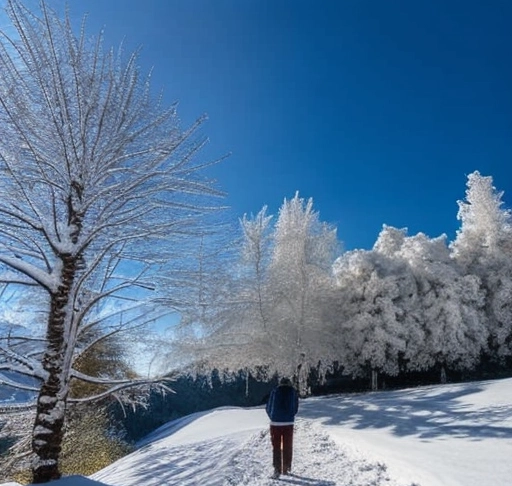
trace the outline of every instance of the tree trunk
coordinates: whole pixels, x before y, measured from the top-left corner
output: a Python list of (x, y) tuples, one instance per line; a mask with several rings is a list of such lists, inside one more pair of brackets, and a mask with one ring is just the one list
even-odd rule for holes
[(309, 395), (308, 380), (309, 371), (309, 367), (306, 361), (306, 357), (305, 353), (300, 353), (300, 361), (296, 369), (297, 379), (297, 386), (299, 394), (303, 399)]
[(440, 375), (440, 380), (441, 384), (446, 384), (447, 382), (447, 378), (446, 369), (444, 365), (442, 365)]
[(378, 371), (374, 369), (372, 369), (371, 372), (371, 390), (373, 391), (377, 391), (378, 389)]
[(61, 283), (56, 292), (51, 295), (50, 309), (47, 333), (47, 348), (42, 363), (43, 367), (48, 374), (40, 390), (37, 403), (37, 409), (32, 438), (32, 450), (35, 456), (32, 468), (33, 484), (43, 483), (60, 478), (58, 464), (62, 443), (66, 404), (69, 388), (69, 370), (65, 363), (66, 350), (68, 346), (74, 346), (66, 338), (69, 322), (72, 310), (69, 305), (70, 297), (76, 269), (76, 259), (68, 255), (61, 255), (63, 266), (61, 278)]

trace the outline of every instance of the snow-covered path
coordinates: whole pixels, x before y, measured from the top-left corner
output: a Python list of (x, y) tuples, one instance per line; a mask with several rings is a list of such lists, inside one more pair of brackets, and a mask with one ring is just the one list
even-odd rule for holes
[[(198, 418), (192, 424), (178, 423), (171, 426), (177, 429), (169, 438), (167, 429), (160, 430), (154, 437), (163, 436), (147, 444), (130, 456), (129, 466), (121, 460), (91, 477), (113, 486), (159, 485), (174, 486), (268, 486), (278, 484), (288, 484), (310, 486), (410, 486), (395, 481), (389, 477), (385, 465), (358, 457), (333, 440), (318, 422), (300, 417), (295, 425), (293, 475), (282, 476), (279, 483), (270, 478), (272, 471), (270, 438), (262, 410), (218, 410), (214, 412), (217, 422), (225, 414), (236, 415), (242, 423), (244, 414), (253, 421), (255, 417), (263, 419), (255, 422), (261, 426), (248, 432), (239, 432), (229, 435), (216, 436), (217, 430), (209, 428), (211, 414)], [(195, 443), (189, 429), (196, 425), (212, 437)], [(112, 477), (116, 478), (115, 483), (108, 482)]]
[[(318, 486), (393, 486), (401, 484), (392, 480), (387, 473), (386, 466), (379, 463), (372, 463), (364, 459), (353, 457), (349, 451), (336, 444), (319, 424), (307, 419), (298, 419), (295, 430), (295, 436), (293, 468), (293, 474), (289, 476), (281, 476), (280, 481), (286, 484)], [(269, 477), (272, 471), (271, 462), (269, 433), (265, 430), (258, 434), (253, 435), (233, 457), (230, 466), (230, 471), (223, 484), (233, 486), (264, 486), (278, 484)]]

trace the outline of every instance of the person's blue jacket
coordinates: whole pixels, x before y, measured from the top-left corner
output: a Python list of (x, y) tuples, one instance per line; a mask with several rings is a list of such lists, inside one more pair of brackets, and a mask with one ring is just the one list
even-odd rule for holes
[(289, 380), (282, 380), (279, 386), (273, 389), (266, 405), (266, 410), (267, 414), (270, 419), (272, 424), (293, 424), (295, 416), (298, 411), (298, 395), (296, 391)]

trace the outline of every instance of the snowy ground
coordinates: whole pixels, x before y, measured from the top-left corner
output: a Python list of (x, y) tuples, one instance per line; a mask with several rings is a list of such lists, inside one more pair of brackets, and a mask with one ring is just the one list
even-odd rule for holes
[(88, 478), (70, 477), (50, 484), (57, 486), (162, 486), (251, 486), (289, 485), (304, 486), (480, 486), (484, 485), (503, 486), (512, 484), (512, 379), (494, 381), (429, 387), (405, 390), (309, 399), (302, 401), (296, 426), (293, 475), (282, 477), (280, 481), (271, 480), (271, 456), (266, 417), (263, 409), (220, 409), (193, 415), (165, 425), (146, 438), (135, 452)]

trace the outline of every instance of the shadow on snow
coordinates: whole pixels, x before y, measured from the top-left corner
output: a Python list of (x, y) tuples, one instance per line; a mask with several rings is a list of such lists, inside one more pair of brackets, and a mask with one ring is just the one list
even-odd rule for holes
[(463, 397), (481, 392), (485, 388), (477, 383), (472, 385), (452, 385), (449, 389), (430, 387), (392, 392), (375, 392), (340, 396), (328, 398), (315, 398), (302, 401), (300, 414), (307, 418), (321, 419), (325, 425), (339, 425), (359, 429), (392, 427), (395, 436), (405, 436), (416, 435), (420, 438), (426, 440), (447, 436), (464, 439), (479, 440), (485, 438), (512, 438), (512, 428), (496, 425), (512, 415), (512, 405), (498, 405), (476, 410), (459, 401)]

